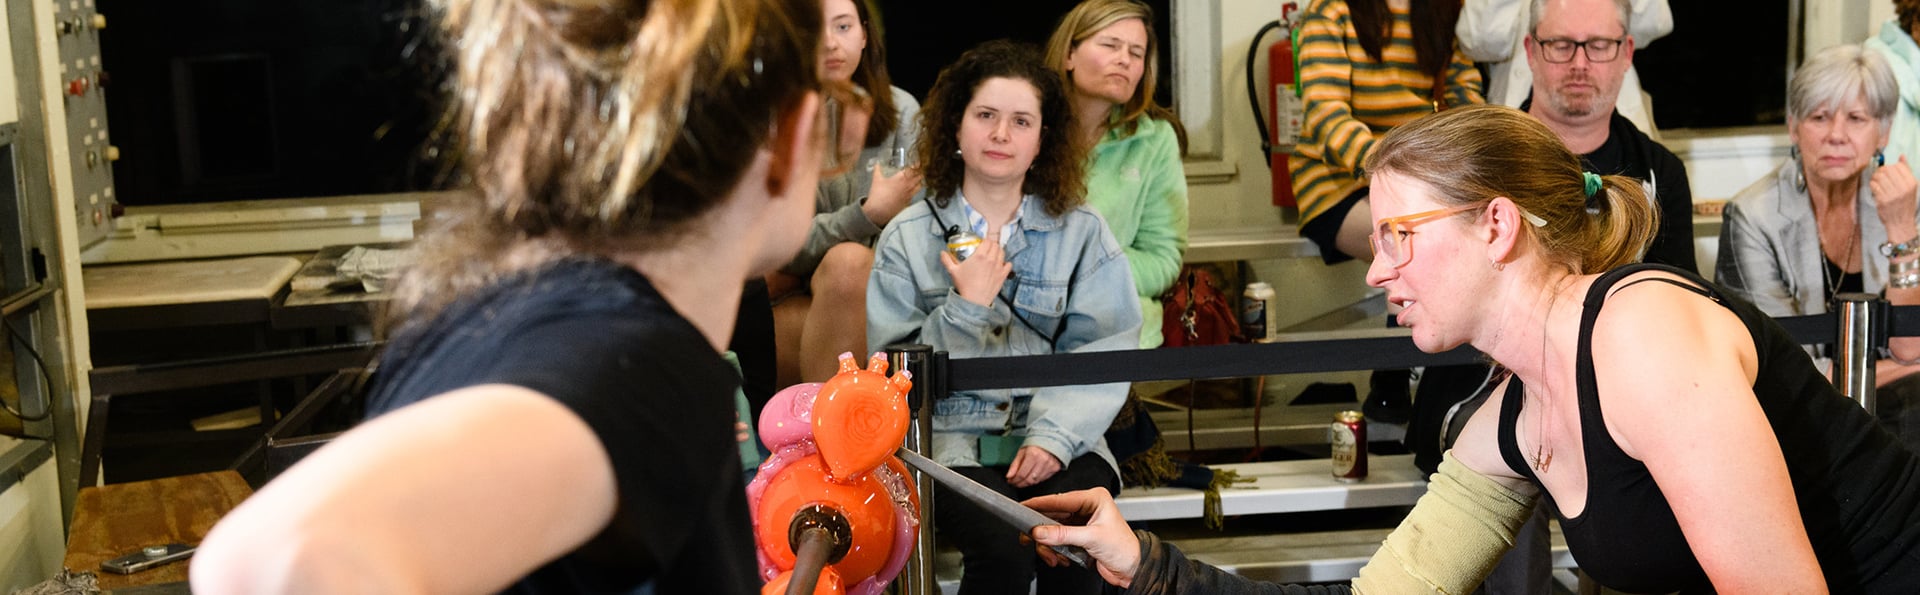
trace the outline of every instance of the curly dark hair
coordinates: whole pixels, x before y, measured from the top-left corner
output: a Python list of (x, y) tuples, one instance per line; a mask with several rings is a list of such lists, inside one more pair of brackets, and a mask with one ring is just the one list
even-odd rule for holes
[(1916, 32), (1920, 32), (1920, 0), (1894, 0), (1895, 11), (1898, 21), (1910, 36), (1920, 37)]
[(919, 115), (921, 135), (915, 149), (928, 192), (941, 206), (958, 193), (965, 171), (964, 163), (954, 155), (959, 149), (957, 137), (964, 113), (978, 88), (991, 77), (1028, 81), (1039, 93), (1041, 112), (1041, 134), (1039, 151), (1022, 184), (1022, 192), (1041, 197), (1050, 216), (1061, 216), (1084, 202), (1085, 189), (1084, 172), (1086, 150), (1072, 136), (1073, 108), (1059, 76), (1046, 66), (1039, 51), (1031, 45), (1005, 40), (986, 42), (963, 53), (957, 61), (940, 72)]

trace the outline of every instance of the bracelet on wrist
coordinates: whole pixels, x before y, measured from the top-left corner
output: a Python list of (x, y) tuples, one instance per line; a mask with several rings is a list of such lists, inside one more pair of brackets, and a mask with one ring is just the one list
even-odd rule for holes
[(1919, 238), (1896, 244), (1889, 242), (1882, 243), (1879, 248), (1881, 253), (1885, 256), (1892, 257), (1902, 257), (1920, 254), (1920, 238)]
[(1920, 288), (1920, 272), (1892, 277), (1889, 282), (1889, 288), (1896, 289), (1903, 289)]
[(1898, 276), (1902, 274), (1916, 271), (1920, 271), (1920, 259), (1908, 259), (1901, 261), (1890, 261), (1888, 269), (1891, 276)]

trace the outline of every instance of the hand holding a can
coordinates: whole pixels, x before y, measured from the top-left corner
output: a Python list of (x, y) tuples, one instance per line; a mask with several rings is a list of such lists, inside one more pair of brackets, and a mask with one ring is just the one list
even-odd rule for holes
[(943, 251), (940, 256), (941, 262), (953, 281), (954, 288), (961, 298), (980, 306), (991, 308), (995, 299), (1011, 273), (1011, 263), (1005, 260), (1004, 251), (999, 242), (993, 239), (988, 239), (979, 243), (973, 254), (962, 261), (957, 261), (952, 253)]

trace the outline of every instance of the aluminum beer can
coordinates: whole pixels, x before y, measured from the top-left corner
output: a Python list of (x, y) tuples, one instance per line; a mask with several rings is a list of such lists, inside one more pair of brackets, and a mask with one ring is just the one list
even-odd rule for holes
[(1331, 447), (1332, 474), (1335, 479), (1342, 482), (1357, 482), (1365, 479), (1368, 473), (1366, 426), (1362, 412), (1349, 410), (1337, 413), (1331, 426), (1329, 436)]
[(1269, 283), (1256, 282), (1247, 285), (1244, 291), (1241, 312), (1241, 333), (1248, 341), (1263, 341), (1271, 338), (1270, 333), (1274, 331), (1271, 324), (1271, 303), (1276, 293)]
[(984, 240), (977, 234), (964, 230), (955, 230), (946, 235), (947, 250), (951, 253), (956, 261), (964, 261), (971, 256)]

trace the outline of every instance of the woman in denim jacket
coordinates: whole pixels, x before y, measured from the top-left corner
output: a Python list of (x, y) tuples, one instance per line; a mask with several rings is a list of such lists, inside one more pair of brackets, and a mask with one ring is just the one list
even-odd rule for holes
[[(1071, 109), (1061, 82), (1032, 48), (1008, 42), (990, 42), (969, 51), (941, 73), (920, 116), (924, 135), (916, 146), (928, 186), (922, 197), (896, 217), (880, 236), (867, 296), (869, 345), (877, 348), (898, 343), (925, 343), (961, 359), (1137, 348), (1141, 318), (1126, 257), (1100, 217), (1084, 206), (1084, 149), (1071, 141)], [(1104, 385), (965, 392), (946, 396), (934, 407), (933, 459), (1015, 499), (1095, 487), (1118, 491), (1118, 473), (1102, 435), (1125, 399), (1126, 383)], [(1035, 576), (1036, 558), (1014, 529), (957, 497), (941, 497), (934, 525), (963, 552), (965, 572), (960, 593), (1024, 593)], [(1039, 572), (1040, 593), (1095, 593), (1101, 580), (1089, 570), (1063, 567)], [(984, 239), (962, 260), (947, 251), (949, 234), (965, 230)]]

